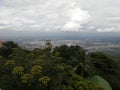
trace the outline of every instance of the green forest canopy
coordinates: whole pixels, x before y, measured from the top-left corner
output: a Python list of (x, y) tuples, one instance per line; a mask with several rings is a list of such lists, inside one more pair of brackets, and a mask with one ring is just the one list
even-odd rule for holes
[(69, 47), (65, 45), (59, 47), (55, 47), (53, 50), (51, 43), (46, 43), (46, 46), (43, 48), (37, 48), (31, 51), (22, 48), (15, 43), (11, 41), (3, 42), (3, 46), (4, 47), (0, 48), (0, 85), (1, 90), (27, 90), (25, 89), (32, 90), (104, 90), (104, 86), (96, 84), (86, 79), (95, 75), (98, 75), (102, 77), (109, 82), (109, 83), (112, 87), (113, 90), (120, 90), (120, 84), (119, 86), (120, 80), (120, 64), (119, 60), (115, 60), (115, 59), (103, 53), (99, 52), (90, 53), (86, 55), (86, 52), (82, 47), (78, 46), (69, 46)]

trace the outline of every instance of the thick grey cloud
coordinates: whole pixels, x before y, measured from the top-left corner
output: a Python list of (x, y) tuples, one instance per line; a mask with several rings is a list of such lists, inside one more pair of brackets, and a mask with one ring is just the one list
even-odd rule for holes
[[(23, 30), (44, 31), (89, 31), (108, 32), (119, 32), (120, 30), (120, 5), (120, 1), (118, 0), (0, 0), (0, 30), (15, 30), (19, 31)], [(87, 29), (82, 29), (85, 28)]]
[(37, 30), (41, 31), (42, 30), (49, 31), (54, 30), (71, 31), (78, 31), (83, 26), (81, 25), (85, 23), (88, 21), (89, 15), (87, 11), (81, 10), (81, 9), (74, 0), (65, 0), (67, 1), (62, 0), (58, 1), (58, 0), (22, 0), (11, 0), (13, 1), (8, 0), (4, 0), (1, 7), (0, 6), (1, 11), (0, 16), (0, 25), (1, 23), (0, 29), (4, 29), (19, 30)]
[(88, 11), (91, 16), (91, 20), (88, 25), (87, 27), (91, 30), (91, 29), (102, 32), (119, 32), (120, 30), (119, 25), (120, 27), (120, 0), (91, 0), (93, 1), (89, 0), (78, 0), (78, 2), (79, 2), (82, 9), (88, 10)]

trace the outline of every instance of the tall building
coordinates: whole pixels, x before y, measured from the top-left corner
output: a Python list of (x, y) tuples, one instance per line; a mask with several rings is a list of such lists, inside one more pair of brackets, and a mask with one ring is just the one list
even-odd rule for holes
[(2, 46), (2, 39), (0, 37), (0, 49)]

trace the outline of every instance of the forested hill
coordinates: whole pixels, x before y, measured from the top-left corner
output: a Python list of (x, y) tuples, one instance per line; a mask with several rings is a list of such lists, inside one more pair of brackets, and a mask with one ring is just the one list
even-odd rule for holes
[[(59, 47), (52, 48), (52, 44), (48, 42), (47, 42), (45, 47), (41, 49), (42, 48), (37, 48), (33, 50), (30, 50), (24, 49), (19, 46), (15, 43), (11, 41), (3, 42), (3, 46), (4, 47), (0, 48), (0, 86), (1, 90), (120, 90), (120, 60), (117, 60), (112, 57), (100, 52), (88, 53), (81, 47), (79, 46), (68, 46), (64, 45)], [(91, 78), (95, 77), (94, 80)]]

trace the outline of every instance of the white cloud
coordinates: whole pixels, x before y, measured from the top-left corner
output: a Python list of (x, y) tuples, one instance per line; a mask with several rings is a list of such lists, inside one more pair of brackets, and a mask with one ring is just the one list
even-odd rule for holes
[(82, 26), (82, 24), (85, 24), (88, 20), (89, 16), (90, 16), (88, 12), (81, 9), (79, 5), (73, 0), (59, 0), (61, 1), (55, 0), (3, 0), (3, 2), (1, 6), (0, 7), (0, 12), (1, 10), (0, 17), (0, 28), (1, 26), (0, 30), (4, 30), (9, 28), (9, 30), (27, 30), (48, 31), (56, 30), (69, 31), (79, 31)]
[(108, 28), (103, 28), (101, 29), (102, 28), (97, 29), (97, 32), (120, 32), (120, 27), (112, 27)]
[[(56, 30), (63, 31), (96, 31), (96, 27), (97, 28), (99, 27), (103, 28), (99, 30), (99, 28), (97, 31), (101, 32), (105, 31), (109, 31), (114, 30), (114, 32), (119, 31), (119, 30), (112, 29), (108, 30), (108, 28), (104, 29), (104, 27), (115, 27), (115, 28), (120, 26), (120, 0), (0, 0), (0, 30), (25, 30), (44, 31), (58, 31)], [(87, 28), (83, 30), (82, 28)], [(95, 27), (93, 28), (89, 28), (90, 27)]]
[(80, 29), (82, 26), (82, 24), (86, 23), (89, 19), (90, 16), (88, 12), (86, 11), (81, 10), (79, 7), (76, 7), (76, 3), (72, 3), (71, 5), (70, 3), (71, 9), (70, 7), (67, 13), (67, 14), (69, 18), (68, 22), (67, 20), (66, 22), (64, 26), (63, 25), (63, 30), (67, 31), (71, 30), (69, 31), (78, 31), (82, 30)]

